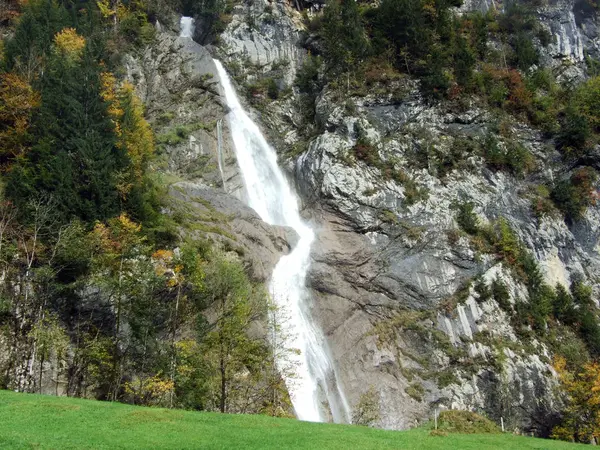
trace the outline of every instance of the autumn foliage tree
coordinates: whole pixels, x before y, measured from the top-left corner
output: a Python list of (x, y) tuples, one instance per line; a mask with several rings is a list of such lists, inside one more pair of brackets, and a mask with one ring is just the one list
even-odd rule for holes
[(25, 79), (14, 73), (0, 74), (0, 140), (2, 144), (0, 148), (0, 165), (6, 171), (14, 159), (25, 154), (29, 146), (28, 135), (32, 114), (40, 105), (40, 96)]
[(600, 438), (600, 364), (596, 362), (586, 363), (582, 368), (572, 372), (568, 370), (566, 360), (559, 356), (555, 361), (554, 366), (558, 374), (561, 388), (566, 397), (566, 407), (563, 411), (563, 419), (561, 424), (553, 429), (552, 436), (557, 439), (588, 443), (597, 443)]

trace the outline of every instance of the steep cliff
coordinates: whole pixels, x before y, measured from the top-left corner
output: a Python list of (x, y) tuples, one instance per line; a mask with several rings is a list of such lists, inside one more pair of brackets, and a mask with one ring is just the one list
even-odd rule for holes
[[(480, 223), (493, 223), (502, 218), (538, 261), (547, 284), (569, 286), (574, 277), (581, 277), (596, 290), (600, 263), (597, 246), (600, 208), (589, 207), (584, 218), (569, 228), (559, 213), (541, 216), (531, 207), (538, 199), (535, 187), (571, 173), (552, 144), (542, 133), (514, 117), (499, 123), (493, 112), (473, 101), (430, 104), (420, 94), (417, 82), (408, 77), (394, 81), (391, 87), (374, 86), (365, 93), (325, 87), (317, 96), (314, 107), (317, 132), (305, 139), (301, 98), (291, 83), (304, 53), (300, 45), (310, 46), (314, 38), (303, 27), (300, 14), (288, 4), (261, 2), (236, 6), (218, 51), (257, 110), (257, 116), (281, 152), (281, 164), (286, 164), (305, 202), (304, 214), (318, 230), (309, 281), (314, 294), (312, 315), (327, 334), (346, 393), (354, 405), (372, 385), (380, 395), (381, 427), (406, 428), (430, 417), (435, 408), (464, 408), (482, 411), (498, 422), (501, 416), (508, 427), (547, 433), (561, 402), (554, 394), (555, 379), (549, 345), (534, 336), (520, 336), (513, 328), (516, 303), (528, 302), (528, 290), (504, 259), (481, 247), (457, 225), (457, 205), (471, 202)], [(540, 49), (540, 61), (564, 81), (586, 78), (585, 56), (597, 54), (597, 23), (574, 2), (554, 2), (537, 8), (537, 18), (553, 39)], [(503, 146), (517, 141), (535, 157), (535, 169), (521, 177), (491, 169), (472, 147), (481, 145), (490, 134), (496, 135)], [(476, 289), (476, 278), (488, 286), (501, 282), (508, 290), (509, 307)], [(282, 93), (275, 99), (254, 89), (258, 80), (273, 79)], [(365, 135), (378, 164), (356, 155), (356, 149)], [(447, 168), (440, 161), (459, 149), (463, 159)], [(484, 2), (466, 2), (460, 11), (498, 7)]]
[[(600, 261), (598, 250), (600, 207), (590, 206), (582, 219), (568, 226), (560, 213), (550, 206), (542, 215), (536, 205), (548, 199), (540, 187), (569, 176), (575, 167), (564, 163), (552, 140), (517, 116), (498, 116), (475, 99), (430, 103), (421, 94), (418, 81), (409, 76), (395, 78), (385, 85), (377, 81), (366, 92), (332, 86), (320, 88), (312, 105), (314, 116), (307, 132), (306, 104), (293, 81), (309, 49), (318, 50), (318, 38), (311, 34), (295, 4), (262, 0), (234, 6), (229, 22), (212, 51), (226, 64), (254, 115), (280, 153), (280, 157), (304, 202), (303, 215), (318, 231), (308, 280), (313, 293), (311, 314), (327, 336), (346, 395), (354, 406), (372, 386), (378, 394), (382, 427), (404, 429), (426, 420), (440, 407), (479, 410), (512, 428), (548, 434), (562, 401), (555, 393), (556, 377), (551, 364), (555, 345), (570, 345), (568, 334), (545, 339), (529, 325), (519, 323), (520, 305), (531, 303), (529, 287), (512, 260), (460, 224), (460, 208), (470, 204), (478, 226), (504, 230), (536, 259), (547, 285), (569, 287), (574, 280), (583, 280), (597, 292)], [(192, 42), (161, 32), (157, 44), (140, 59), (129, 61), (129, 76), (146, 102), (164, 148), (166, 168), (188, 180), (210, 184), (213, 204), (220, 189), (243, 198), (243, 191), (236, 168), (214, 67), (207, 50)], [(598, 57), (598, 24), (582, 3), (559, 0), (536, 7), (536, 18), (550, 38), (545, 44), (536, 41), (541, 65), (549, 68), (562, 83), (581, 81), (589, 75), (585, 57)], [(517, 145), (534, 158), (528, 170), (501, 171), (489, 166), (480, 150), (492, 135), (503, 152)], [(256, 241), (266, 241), (249, 261), (255, 267), (266, 253), (271, 266), (285, 246), (253, 218), (254, 227), (263, 230)], [(466, 1), (456, 14), (500, 8), (495, 2)], [(196, 194), (207, 199), (208, 190), (183, 182), (184, 199)], [(267, 268), (258, 270), (260, 280), (269, 276)]]

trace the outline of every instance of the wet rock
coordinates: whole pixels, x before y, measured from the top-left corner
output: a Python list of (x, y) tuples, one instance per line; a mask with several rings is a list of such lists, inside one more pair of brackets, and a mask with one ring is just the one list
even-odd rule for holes
[[(238, 196), (242, 195), (242, 183), (240, 179), (226, 116), (228, 107), (221, 101), (219, 79), (212, 57), (206, 49), (188, 38), (181, 38), (169, 32), (158, 32), (156, 41), (139, 57), (126, 56), (127, 79), (134, 84), (137, 93), (145, 104), (148, 118), (155, 132), (159, 149), (165, 152), (169, 171), (185, 179), (201, 181), (214, 187), (219, 187)], [(221, 141), (218, 137), (221, 129)]]
[(256, 212), (234, 197), (222, 191), (202, 184), (187, 182), (180, 182), (171, 186), (169, 192), (172, 197), (177, 200), (177, 207), (183, 209), (188, 217), (189, 227), (188, 232), (193, 237), (209, 237), (226, 250), (236, 251), (245, 262), (253, 278), (260, 282), (268, 282), (274, 267), (282, 255), (287, 254), (296, 243), (298, 239), (297, 235), (291, 228), (269, 225), (262, 221)]

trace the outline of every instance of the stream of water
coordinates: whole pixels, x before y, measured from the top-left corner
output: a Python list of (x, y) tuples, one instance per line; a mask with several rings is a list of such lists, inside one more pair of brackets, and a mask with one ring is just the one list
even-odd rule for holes
[[(286, 380), (296, 414), (299, 419), (310, 421), (324, 421), (332, 417), (335, 422), (349, 422), (349, 408), (334, 369), (325, 338), (312, 319), (309, 310), (311, 298), (306, 285), (306, 278), (310, 263), (310, 250), (315, 237), (314, 231), (300, 216), (297, 197), (277, 163), (277, 153), (268, 143), (258, 127), (248, 115), (240, 103), (227, 72), (218, 60), (214, 60), (221, 83), (224, 96), (230, 110), (228, 116), (235, 152), (247, 195), (247, 202), (266, 223), (290, 227), (297, 233), (299, 240), (291, 252), (280, 259), (273, 272), (270, 285), (270, 293), (284, 320), (278, 324), (282, 329), (282, 334), (290, 336), (289, 345), (300, 350), (298, 354), (288, 355), (295, 367), (296, 377)], [(193, 22), (187, 18), (181, 18), (182, 29), (181, 36), (190, 38)], [(287, 361), (279, 361), (283, 365)]]

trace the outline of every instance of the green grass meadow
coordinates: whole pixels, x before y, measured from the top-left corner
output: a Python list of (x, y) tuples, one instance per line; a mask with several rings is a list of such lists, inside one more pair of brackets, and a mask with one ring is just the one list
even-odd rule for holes
[(400, 432), (380, 430), (355, 426), (311, 423), (253, 415), (233, 415), (140, 407), (116, 403), (0, 391), (0, 448), (15, 449), (309, 449), (422, 449), (479, 450), (503, 448), (508, 449), (560, 449), (583, 448), (583, 446), (554, 441), (502, 434), (449, 434), (445, 436), (431, 436), (426, 428)]

